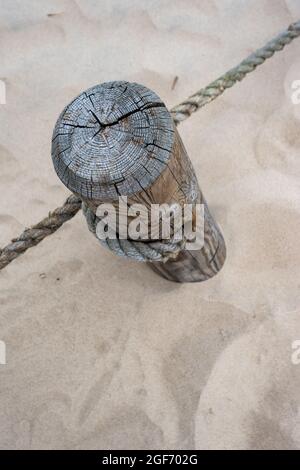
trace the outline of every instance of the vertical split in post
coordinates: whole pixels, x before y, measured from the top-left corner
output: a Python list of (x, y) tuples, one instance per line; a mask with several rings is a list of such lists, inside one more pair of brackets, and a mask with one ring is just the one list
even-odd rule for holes
[[(204, 245), (200, 250), (184, 249), (164, 262), (154, 260), (148, 264), (153, 270), (169, 280), (180, 282), (190, 282), (203, 281), (215, 275), (222, 267), (226, 254), (225, 244), (221, 233), (210, 213), (201, 192), (191, 163), (170, 114), (164, 104), (156, 94), (144, 86), (135, 83), (121, 82), (109, 82), (94, 87), (82, 93), (65, 108), (58, 119), (53, 135), (52, 154), (55, 169), (62, 182), (74, 193), (82, 198), (90, 222), (96, 220), (96, 210), (101, 203), (112, 203), (118, 212), (119, 197), (127, 197), (127, 205), (142, 204), (150, 212), (153, 204), (179, 205), (183, 208), (185, 204), (204, 204)], [(133, 251), (139, 252), (140, 242), (147, 248), (153, 246), (150, 239), (132, 242)], [(150, 215), (148, 233), (151, 233)]]

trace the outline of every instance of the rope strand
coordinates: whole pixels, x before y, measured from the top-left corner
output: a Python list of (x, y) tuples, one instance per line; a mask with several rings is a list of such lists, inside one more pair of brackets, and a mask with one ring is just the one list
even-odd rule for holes
[(284, 31), (269, 42), (263, 47), (257, 50), (246, 58), (237, 66), (233, 68), (204, 88), (192, 95), (186, 100), (171, 109), (171, 113), (176, 124), (185, 120), (192, 114), (221, 95), (224, 91), (245, 78), (247, 74), (255, 70), (260, 65), (264, 63), (267, 59), (272, 57), (276, 52), (281, 50), (287, 45), (300, 35), (300, 20), (292, 24)]
[(22, 234), (17, 238), (13, 239), (12, 242), (0, 251), (0, 270), (7, 266), (9, 263), (22, 254), (28, 249), (38, 244), (46, 237), (52, 234), (66, 222), (75, 216), (80, 209), (82, 204), (81, 199), (74, 195), (70, 195), (62, 206), (56, 209), (40, 222), (30, 228), (24, 230)]
[[(277, 52), (281, 50), (295, 39), (300, 36), (300, 20), (291, 25), (284, 31), (269, 42), (263, 47), (257, 50), (246, 58), (237, 66), (231, 69), (219, 78), (189, 97), (189, 98), (170, 110), (176, 125), (188, 118), (193, 113), (212, 101), (222, 94), (226, 90), (238, 82), (244, 79), (246, 75), (254, 70)], [(45, 218), (37, 224), (26, 230), (0, 251), (0, 270), (2, 269), (28, 249), (38, 244), (46, 237), (53, 233), (67, 221), (74, 217), (81, 207), (82, 203), (80, 198), (74, 195), (70, 195), (62, 206), (56, 209)]]

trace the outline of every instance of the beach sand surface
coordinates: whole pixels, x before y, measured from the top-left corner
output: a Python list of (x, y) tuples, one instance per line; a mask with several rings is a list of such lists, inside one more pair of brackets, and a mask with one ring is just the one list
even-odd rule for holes
[[(291, 102), (293, 80), (300, 80), (300, 38), (220, 97), (178, 127), (203, 191), (228, 245), (225, 268), (214, 278), (204, 283), (177, 285), (161, 279), (143, 264), (122, 259), (103, 249), (88, 230), (81, 212), (52, 236), (24, 254), (0, 273), (0, 339), (6, 343), (7, 365), (0, 365), (0, 449), (300, 449), (300, 365), (292, 364), (293, 342), (300, 339), (300, 249), (299, 244), (300, 222), (300, 106)], [(80, 92), (98, 83), (113, 80), (137, 81), (154, 90), (170, 108), (226, 71), (300, 17), (299, 0), (130, 0), (26, 0), (0, 1), (0, 78), (6, 84), (6, 104), (0, 104), (0, 247), (61, 204), (69, 193), (55, 175), (50, 156), (52, 129), (61, 110)], [(172, 90), (175, 75), (179, 79)]]

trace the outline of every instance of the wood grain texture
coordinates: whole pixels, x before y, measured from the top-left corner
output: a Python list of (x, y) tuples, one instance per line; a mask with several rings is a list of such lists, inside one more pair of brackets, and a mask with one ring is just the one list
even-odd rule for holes
[(164, 263), (153, 262), (149, 264), (152, 269), (167, 279), (178, 282), (200, 282), (209, 279), (218, 273), (224, 264), (226, 256), (226, 246), (221, 232), (209, 210), (207, 203), (199, 187), (197, 179), (193, 168), (177, 129), (175, 129), (174, 140), (170, 159), (165, 170), (151, 188), (151, 195), (155, 194), (155, 198), (160, 199), (160, 193), (162, 197), (169, 205), (177, 202), (182, 205), (199, 203), (204, 205), (204, 244), (202, 249), (198, 250), (185, 250), (181, 251), (175, 260), (171, 259)]
[(156, 94), (142, 85), (122, 81), (105, 83), (94, 87), (84, 92), (71, 102), (63, 111), (58, 120), (53, 133), (52, 156), (55, 169), (62, 182), (72, 191), (81, 197), (87, 206), (95, 213), (99, 204), (103, 202), (111, 202), (118, 212), (119, 196), (127, 196), (128, 205), (141, 202), (150, 211), (152, 204), (179, 204), (182, 208), (185, 204), (200, 203), (205, 204), (204, 247), (200, 250), (182, 250), (176, 259), (171, 259), (164, 263), (158, 262), (148, 263), (152, 269), (167, 279), (179, 282), (195, 282), (205, 280), (215, 275), (221, 268), (224, 262), (226, 253), (225, 244), (220, 231), (210, 213), (200, 189), (191, 163), (170, 114), (164, 104)]
[(58, 120), (54, 131), (52, 145), (52, 154), (54, 166), (59, 177), (70, 190), (85, 198), (92, 200), (114, 200), (120, 195), (129, 195), (148, 188), (159, 175), (165, 167), (169, 158), (173, 140), (173, 128), (172, 119), (162, 102), (155, 93), (140, 85), (121, 81), (106, 83), (91, 88), (74, 99), (63, 111)]

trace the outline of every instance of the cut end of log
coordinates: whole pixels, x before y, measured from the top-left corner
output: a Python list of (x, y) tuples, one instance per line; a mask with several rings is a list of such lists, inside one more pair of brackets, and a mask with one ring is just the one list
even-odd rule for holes
[(154, 92), (139, 84), (122, 81), (116, 81), (97, 85), (83, 92), (68, 105), (61, 114), (54, 129), (52, 145), (52, 159), (57, 174), (63, 183), (73, 192), (86, 199), (97, 200), (113, 200), (124, 195), (128, 196), (146, 189), (152, 185), (166, 167), (170, 157), (174, 139), (174, 125), (170, 114), (161, 100)]

